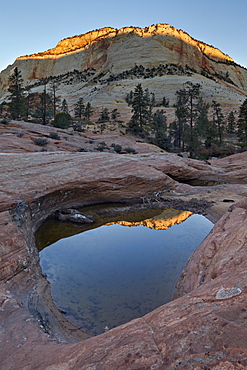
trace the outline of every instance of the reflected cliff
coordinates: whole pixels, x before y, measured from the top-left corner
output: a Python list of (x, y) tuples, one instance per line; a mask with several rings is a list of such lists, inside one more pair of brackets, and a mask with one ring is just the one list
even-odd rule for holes
[(129, 221), (119, 221), (105, 224), (108, 225), (117, 224), (130, 227), (142, 225), (151, 229), (160, 230), (165, 230), (175, 225), (175, 224), (179, 224), (184, 221), (193, 214), (192, 212), (188, 211), (184, 211), (172, 209), (166, 209), (160, 214), (152, 218), (149, 218), (142, 221), (131, 222)]
[(176, 224), (178, 224), (184, 221), (194, 213), (191, 212), (170, 208), (162, 210), (158, 209), (141, 209), (129, 211), (129, 207), (126, 207), (120, 204), (104, 204), (102, 205), (95, 205), (82, 208), (80, 211), (93, 217), (95, 221), (90, 225), (83, 225), (81, 226), (66, 222), (59, 222), (53, 217), (52, 217), (42, 224), (36, 233), (36, 244), (39, 250), (41, 250), (63, 238), (67, 238), (85, 231), (97, 228), (103, 225), (109, 225), (118, 223), (119, 225), (126, 226), (138, 226), (142, 225), (149, 228), (159, 230), (164, 230)]
[[(91, 334), (96, 335), (135, 318), (140, 317), (171, 300), (176, 282), (184, 267), (190, 255), (202, 241), (212, 228), (213, 224), (203, 216), (184, 211), (171, 209), (153, 209), (130, 212), (123, 208), (103, 205), (84, 209), (83, 212), (94, 216), (95, 224), (83, 228), (50, 220), (37, 232), (37, 243), (40, 249), (40, 265), (50, 283), (53, 300), (59, 309), (72, 324)], [(70, 234), (76, 230), (72, 236), (64, 237), (65, 233)], [(58, 240), (51, 244), (52, 239)]]

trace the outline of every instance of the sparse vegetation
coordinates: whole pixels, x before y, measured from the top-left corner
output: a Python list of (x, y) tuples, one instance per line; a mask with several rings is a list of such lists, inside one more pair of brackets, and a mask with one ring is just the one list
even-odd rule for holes
[[(191, 157), (202, 158), (213, 156), (224, 156), (247, 148), (246, 100), (240, 107), (238, 119), (237, 110), (230, 112), (226, 118), (223, 114), (223, 110), (217, 100), (213, 100), (218, 91), (217, 87), (212, 97), (212, 103), (204, 101), (202, 85), (187, 81), (176, 93), (176, 102), (171, 105), (166, 92), (157, 94), (158, 99), (157, 103), (154, 92), (144, 89), (139, 82), (134, 89), (127, 94), (125, 99), (132, 111), (131, 120), (126, 124), (119, 120), (120, 114), (117, 107), (109, 109), (105, 107), (93, 109), (89, 101), (84, 101), (86, 95), (80, 98), (73, 107), (69, 107), (65, 97), (62, 101), (59, 96), (59, 83), (71, 84), (77, 82), (88, 82), (92, 83), (91, 95), (100, 89), (93, 84), (109, 84), (114, 81), (136, 78), (149, 79), (166, 75), (191, 76), (196, 73), (216, 81), (220, 79), (232, 84), (231, 72), (217, 73), (213, 74), (207, 68), (197, 71), (187, 66), (178, 66), (174, 64), (159, 64), (158, 66), (147, 68), (142, 65), (137, 65), (116, 75), (111, 75), (107, 72), (97, 73), (96, 69), (87, 69), (81, 72), (76, 70), (57, 76), (51, 76), (41, 80), (25, 89), (20, 71), (16, 67), (9, 81), (10, 103), (3, 102), (0, 107), (0, 113), (3, 117), (19, 119), (25, 118), (28, 122), (40, 123), (65, 129), (71, 127), (78, 132), (92, 132), (96, 134), (102, 134), (106, 131), (117, 131), (123, 135), (130, 133), (165, 150), (179, 152), (188, 151)], [(133, 153), (129, 148), (123, 148), (118, 144), (112, 144), (111, 148), (118, 153), (122, 151)], [(94, 150), (100, 151), (110, 150), (105, 143), (101, 141)], [(175, 120), (168, 124), (165, 110), (159, 107), (167, 108), (169, 115), (173, 112)], [(31, 93), (32, 86), (44, 86), (42, 93)], [(58, 133), (52, 133), (48, 136), (55, 141), (60, 139)], [(3, 124), (9, 123), (7, 119), (1, 119)], [(95, 110), (95, 117), (90, 121), (92, 115)], [(45, 146), (47, 144), (37, 143), (37, 145)], [(115, 103), (122, 103), (121, 99)], [(72, 111), (74, 116), (69, 115)]]
[(107, 149), (108, 149), (110, 148), (106, 145), (105, 141), (101, 141), (103, 142), (98, 143), (97, 147), (95, 147), (95, 150), (98, 151), (102, 152)]
[(56, 140), (60, 140), (61, 139), (59, 135), (57, 134), (59, 133), (53, 132), (49, 134), (49, 137), (52, 139)]
[(62, 113), (56, 113), (56, 118), (55, 127), (62, 128), (60, 129), (65, 129), (69, 127), (71, 122), (71, 117), (69, 113), (60, 112)]
[(127, 147), (123, 149), (123, 151), (129, 154), (138, 154), (138, 153), (135, 149), (130, 147)]
[(4, 117), (1, 121), (2, 124), (8, 124), (9, 122), (9, 120), (5, 118)]
[(41, 137), (39, 138), (37, 138), (33, 140), (34, 144), (40, 146), (45, 146), (49, 143), (48, 139)]
[(112, 145), (111, 143), (111, 146), (115, 152), (120, 153), (122, 150), (122, 146), (118, 144), (113, 143)]

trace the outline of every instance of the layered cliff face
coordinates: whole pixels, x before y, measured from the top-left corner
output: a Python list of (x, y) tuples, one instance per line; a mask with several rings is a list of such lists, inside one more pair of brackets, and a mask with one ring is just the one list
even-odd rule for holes
[(48, 86), (53, 82), (57, 82), (58, 96), (66, 99), (70, 107), (81, 97), (95, 106), (113, 106), (124, 110), (127, 106), (125, 100), (126, 94), (135, 87), (137, 83), (142, 83), (143, 87), (155, 93), (157, 103), (161, 102), (164, 95), (172, 105), (175, 101), (175, 93), (187, 81), (202, 84), (204, 99), (210, 101), (215, 100), (224, 105), (235, 109), (242, 103), (247, 94), (247, 70), (236, 64), (230, 57), (214, 47), (194, 39), (184, 32), (176, 29), (166, 24), (158, 24), (143, 29), (135, 27), (126, 27), (118, 30), (113, 28), (105, 28), (65, 39), (59, 42), (56, 47), (45, 52), (17, 58), (14, 64), (5, 69), (0, 75), (0, 99), (2, 100), (7, 97), (8, 79), (16, 66), (21, 72), (25, 85), (31, 86), (33, 91), (41, 92), (44, 88), (44, 79)]

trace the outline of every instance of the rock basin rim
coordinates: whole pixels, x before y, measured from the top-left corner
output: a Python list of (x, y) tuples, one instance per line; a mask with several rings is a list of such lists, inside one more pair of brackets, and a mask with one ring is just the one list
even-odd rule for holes
[[(166, 153), (148, 152), (133, 156), (104, 153), (82, 153), (49, 152), (45, 153), (16, 153), (1, 155), (0, 191), (1, 277), (0, 289), (1, 325), (1, 362), (4, 369), (96, 369), (151, 369), (192, 369), (243, 369), (247, 367), (246, 299), (247, 283), (246, 272), (247, 208), (247, 156), (246, 152), (206, 163)], [(50, 300), (49, 286), (39, 267), (38, 253), (35, 244), (34, 233), (39, 224), (59, 207), (74, 207), (105, 202), (121, 202), (135, 207), (141, 205), (146, 208), (151, 205), (199, 210), (213, 221), (217, 221), (212, 231), (190, 258), (177, 284), (174, 300), (142, 317), (115, 328), (99, 336), (87, 339), (88, 335), (65, 322), (63, 316)], [(209, 187), (190, 186), (181, 182), (195, 178), (226, 183)]]

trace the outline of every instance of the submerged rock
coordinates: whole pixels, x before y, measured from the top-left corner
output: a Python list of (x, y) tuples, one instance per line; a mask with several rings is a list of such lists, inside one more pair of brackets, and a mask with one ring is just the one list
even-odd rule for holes
[(93, 223), (93, 217), (82, 213), (77, 210), (73, 209), (65, 209), (61, 210), (58, 210), (55, 212), (55, 216), (57, 220), (64, 222), (70, 222), (80, 224), (89, 224)]

